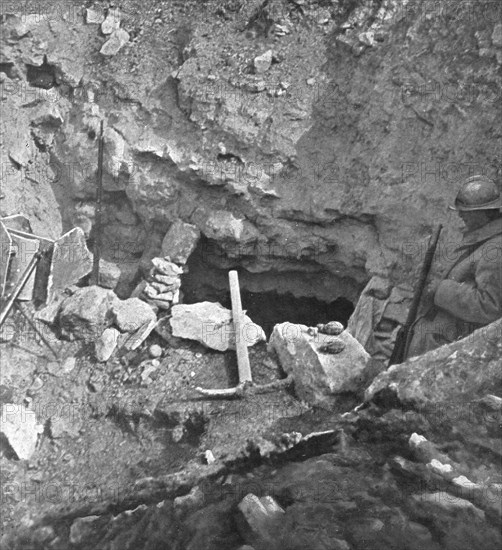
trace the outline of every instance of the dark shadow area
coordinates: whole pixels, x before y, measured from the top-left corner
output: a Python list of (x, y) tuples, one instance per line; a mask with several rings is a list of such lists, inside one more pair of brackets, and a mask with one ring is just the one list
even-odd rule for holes
[(325, 323), (331, 321), (338, 321), (346, 326), (349, 318), (354, 310), (353, 302), (341, 297), (329, 303), (313, 298), (302, 297), (298, 298), (289, 293), (283, 294), (272, 292), (255, 293), (245, 291), (241, 292), (243, 307), (247, 311), (251, 319), (263, 328), (268, 337), (271, 333), (275, 324), (285, 322), (297, 323), (315, 327), (319, 323)]
[(56, 85), (55, 67), (49, 64), (45, 58), (43, 65), (37, 66), (28, 64), (26, 65), (27, 75), (27, 79), (30, 85), (38, 88), (49, 89)]
[[(331, 302), (326, 302), (313, 297), (298, 297), (289, 292), (280, 292), (280, 289), (261, 292), (251, 292), (242, 288), (242, 275), (241, 277), (241, 295), (242, 307), (253, 321), (261, 326), (269, 338), (275, 324), (286, 322), (315, 326), (319, 323), (325, 323), (331, 321), (340, 321), (345, 327), (354, 309), (354, 303), (342, 296)], [(236, 260), (225, 259), (224, 252), (203, 239), (196, 249), (189, 258), (187, 264), (188, 269), (182, 277), (181, 291), (183, 298), (183, 303), (190, 304), (204, 301), (217, 302), (231, 310), (230, 292), (228, 286), (228, 270), (233, 269), (240, 270)], [(216, 264), (228, 262), (228, 269), (223, 269)]]

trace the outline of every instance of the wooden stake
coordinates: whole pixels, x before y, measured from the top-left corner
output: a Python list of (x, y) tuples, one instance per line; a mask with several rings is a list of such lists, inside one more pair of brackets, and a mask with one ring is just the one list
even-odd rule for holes
[(235, 388), (215, 389), (208, 389), (197, 387), (196, 391), (203, 395), (204, 397), (212, 399), (227, 399), (242, 398), (251, 395), (276, 391), (280, 390), (292, 385), (294, 381), (292, 376), (263, 385), (253, 385), (248, 352), (247, 344), (243, 330), (243, 315), (237, 271), (229, 271), (229, 281), (231, 294), (233, 325), (234, 323), (239, 380), (239, 384)]
[(229, 280), (231, 296), (233, 324), (234, 326), (238, 368), (239, 376), (239, 384), (243, 384), (247, 382), (252, 382), (252, 378), (249, 360), (248, 349), (244, 331), (242, 306), (240, 292), (238, 276), (238, 272), (234, 270), (229, 272)]
[(94, 228), (93, 266), (92, 275), (92, 283), (95, 285), (99, 285), (99, 266), (101, 254), (102, 230), (102, 218), (101, 214), (102, 206), (103, 182), (103, 150), (104, 146), (103, 139), (103, 120), (101, 120), (100, 129), (100, 134), (98, 140), (98, 158), (97, 183), (95, 217)]

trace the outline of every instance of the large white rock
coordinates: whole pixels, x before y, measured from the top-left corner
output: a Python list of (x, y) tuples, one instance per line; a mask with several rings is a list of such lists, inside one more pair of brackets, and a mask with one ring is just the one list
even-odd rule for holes
[(108, 10), (105, 20), (101, 24), (101, 30), (103, 34), (108, 35), (112, 33), (120, 27), (121, 19), (121, 11), (117, 8), (112, 8)]
[[(276, 353), (280, 363), (285, 372), (294, 376), (295, 388), (298, 397), (310, 403), (324, 407), (331, 408), (336, 401), (336, 395), (360, 390), (365, 377), (365, 370), (370, 357), (358, 341), (345, 330), (338, 336), (315, 333), (311, 334), (306, 326), (292, 323), (283, 323), (275, 326), (269, 341), (269, 351)], [(324, 345), (341, 339), (346, 346), (340, 353), (334, 354), (321, 353), (320, 349)]]
[(111, 357), (117, 346), (120, 333), (116, 328), (112, 327), (107, 327), (103, 332), (100, 337), (95, 344), (95, 351), (96, 359), (100, 362), (105, 362)]
[(35, 451), (38, 436), (43, 430), (43, 426), (37, 424), (35, 412), (22, 405), (7, 403), (2, 406), (2, 412), (0, 420), (0, 431), (5, 437), (19, 459), (26, 460), (30, 458)]
[(86, 22), (88, 24), (101, 24), (103, 23), (105, 18), (103, 13), (101, 10), (91, 9), (89, 8), (85, 10)]
[(74, 284), (92, 271), (92, 255), (88, 249), (86, 243), (85, 232), (79, 227), (75, 227), (56, 240), (54, 244), (51, 264), (47, 287), (47, 293), (48, 301), (51, 301), (57, 293)]
[(153, 330), (156, 326), (157, 322), (156, 318), (142, 324), (137, 330), (131, 333), (125, 333), (120, 336), (118, 344), (118, 347), (126, 350), (131, 351), (136, 349), (143, 343)]
[(114, 303), (112, 310), (115, 325), (123, 332), (135, 332), (143, 325), (156, 321), (156, 315), (154, 310), (145, 302), (137, 298), (130, 298), (125, 300), (119, 300)]
[(119, 28), (112, 32), (108, 41), (105, 42), (100, 50), (100, 54), (107, 56), (113, 56), (117, 54), (123, 46), (129, 42), (130, 36), (128, 32), (123, 29)]
[(246, 541), (261, 548), (272, 548), (277, 547), (277, 533), (279, 525), (284, 521), (285, 513), (284, 509), (279, 505), (273, 497), (267, 496), (259, 497), (249, 492), (237, 506), (242, 517), (237, 516), (237, 526), (243, 537)]
[(69, 336), (85, 340), (96, 340), (101, 334), (108, 324), (108, 319), (114, 304), (119, 301), (118, 297), (110, 290), (95, 286), (88, 286), (90, 287), (80, 288), (71, 296), (62, 302), (58, 317), (59, 325), (63, 334)]
[[(172, 316), (170, 320), (173, 336), (195, 340), (210, 348), (220, 351), (226, 351), (230, 349), (235, 349), (235, 332), (233, 326), (231, 311), (216, 303), (206, 301), (194, 304), (174, 304), (171, 310)], [(244, 315), (241, 337), (245, 339), (248, 347), (266, 339), (263, 329), (251, 321), (248, 316)]]

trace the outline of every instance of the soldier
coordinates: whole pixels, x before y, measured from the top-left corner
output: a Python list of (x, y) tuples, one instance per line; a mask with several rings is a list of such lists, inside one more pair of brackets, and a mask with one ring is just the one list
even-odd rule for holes
[(408, 357), (416, 356), (464, 337), (481, 327), (489, 324), (502, 316), (502, 229), (501, 194), (495, 183), (485, 176), (477, 175), (469, 178), (463, 183), (451, 209), (457, 211), (465, 226), (464, 235), (461, 243), (455, 251), (455, 259), (447, 269), (442, 280), (431, 282), (424, 292), (424, 314), (419, 317), (415, 323), (413, 336), (407, 353)]

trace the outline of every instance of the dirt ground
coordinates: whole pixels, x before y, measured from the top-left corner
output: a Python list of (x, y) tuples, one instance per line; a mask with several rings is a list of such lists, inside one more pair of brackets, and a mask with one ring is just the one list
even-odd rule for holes
[[(60, 355), (58, 362), (19, 317), (14, 316), (19, 326), (16, 337), (8, 344), (2, 344), (2, 365), (0, 381), (5, 399), (10, 392), (10, 402), (27, 404), (35, 411), (37, 420), (44, 428), (33, 457), (27, 461), (9, 460), (8, 453), (0, 458), (3, 500), (2, 527), (6, 532), (34, 517), (39, 517), (56, 506), (68, 506), (117, 498), (139, 479), (160, 476), (192, 467), (199, 468), (206, 464), (205, 451), (210, 450), (219, 464), (234, 460), (250, 441), (258, 445), (282, 418), (299, 414), (308, 409), (286, 391), (282, 390), (244, 400), (228, 401), (208, 401), (201, 398), (195, 387), (216, 388), (231, 387), (237, 385), (237, 368), (235, 352), (213, 352), (188, 341), (179, 341), (176, 347), (172, 347), (157, 336), (152, 336), (140, 349), (125, 356), (113, 358), (103, 365), (93, 359), (93, 346), (61, 341), (55, 345)], [(281, 375), (262, 344), (250, 349), (250, 359), (255, 383), (264, 384), (278, 379)], [(146, 348), (156, 341), (164, 348), (158, 367), (143, 381), (140, 374), (153, 363)]]

